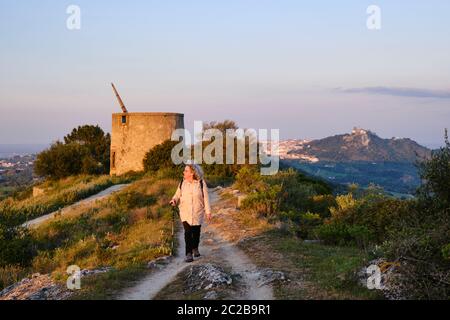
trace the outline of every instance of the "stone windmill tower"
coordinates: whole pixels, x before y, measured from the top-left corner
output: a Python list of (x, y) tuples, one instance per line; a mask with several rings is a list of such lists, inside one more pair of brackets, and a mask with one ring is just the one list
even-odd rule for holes
[(110, 153), (111, 157), (110, 166), (110, 175), (121, 175), (129, 171), (143, 171), (143, 160), (147, 152), (152, 148), (170, 138), (174, 130), (184, 128), (184, 114), (177, 113), (155, 112), (128, 112), (128, 111), (114, 85), (112, 84), (113, 90), (122, 109), (122, 113), (116, 113), (112, 114), (111, 148)]

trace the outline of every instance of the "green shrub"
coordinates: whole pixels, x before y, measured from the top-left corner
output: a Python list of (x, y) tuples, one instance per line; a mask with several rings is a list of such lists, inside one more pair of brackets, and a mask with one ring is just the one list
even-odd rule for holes
[(27, 266), (29, 263), (33, 255), (33, 240), (28, 230), (25, 228), (17, 226), (17, 218), (14, 216), (6, 214), (0, 214), (0, 267), (4, 267), (10, 265), (14, 265)]
[(450, 145), (446, 131), (445, 138), (445, 146), (438, 151), (433, 153), (431, 159), (425, 160), (418, 165), (420, 176), (423, 182), (418, 190), (416, 200), (410, 202), (409, 210), (403, 215), (403, 219), (397, 220), (395, 225), (391, 228), (388, 241), (384, 244), (383, 248), (389, 259), (400, 261), (400, 271), (404, 280), (402, 284), (404, 288), (405, 295), (409, 298), (420, 299), (443, 299), (448, 300), (450, 296), (450, 262), (449, 257), (450, 245)]
[(250, 212), (258, 216), (269, 217), (273, 217), (279, 213), (280, 202), (280, 198), (281, 186), (277, 185), (272, 186), (267, 186), (264, 190), (253, 193), (249, 195), (243, 200), (241, 208)]
[(291, 226), (291, 232), (297, 237), (303, 239), (310, 239), (316, 236), (314, 232), (316, 227), (322, 224), (322, 219), (319, 214), (309, 212), (305, 213), (299, 213), (292, 210), (288, 212), (281, 212), (280, 219), (286, 223), (293, 222)]
[(167, 140), (160, 144), (157, 145), (147, 152), (144, 158), (143, 162), (144, 170), (148, 172), (156, 172), (161, 169), (172, 168), (172, 169), (177, 167), (173, 162), (171, 156), (172, 150), (179, 142), (175, 141)]
[(345, 245), (354, 243), (354, 239), (350, 237), (347, 225), (343, 224), (328, 223), (317, 227), (315, 231), (319, 239), (320, 239), (326, 243), (329, 244)]
[(319, 239), (323, 240), (326, 244), (347, 245), (356, 245), (363, 248), (367, 248), (374, 238), (373, 233), (367, 226), (359, 225), (350, 225), (334, 223), (330, 223), (319, 226), (314, 230)]
[(256, 167), (242, 167), (236, 177), (235, 187), (248, 195), (242, 202), (241, 209), (252, 214), (269, 218), (269, 222), (275, 222), (280, 219), (283, 224), (289, 226), (290, 233), (301, 238), (311, 238), (315, 237), (315, 228), (322, 224), (323, 218), (330, 216), (329, 206), (335, 203), (332, 195), (328, 193), (331, 189), (323, 182), (308, 178), (299, 172), (293, 169), (283, 170), (272, 176), (262, 176)]
[(390, 198), (378, 193), (369, 192), (358, 199), (354, 198), (353, 193), (342, 195), (336, 197), (336, 205), (330, 208), (330, 217), (325, 220), (325, 224), (317, 229), (317, 234), (320, 238), (328, 243), (338, 244), (355, 245), (365, 248), (373, 244), (380, 244), (387, 240), (389, 234), (399, 220), (404, 219), (410, 209), (411, 202)]
[(253, 192), (262, 191), (266, 186), (259, 171), (255, 167), (245, 166), (240, 169), (236, 176), (235, 187), (244, 193), (249, 193)]
[(291, 168), (287, 170), (281, 170), (276, 175), (264, 177), (263, 180), (266, 184), (273, 185), (280, 185), (282, 188), (281, 195), (280, 206), (283, 211), (296, 210), (294, 211), (307, 212), (309, 211), (318, 213), (322, 216), (326, 216), (330, 214), (327, 206), (318, 207), (318, 200), (317, 196), (324, 195), (329, 195), (329, 189), (323, 185), (322, 181), (316, 181), (313, 179), (306, 177), (301, 173)]

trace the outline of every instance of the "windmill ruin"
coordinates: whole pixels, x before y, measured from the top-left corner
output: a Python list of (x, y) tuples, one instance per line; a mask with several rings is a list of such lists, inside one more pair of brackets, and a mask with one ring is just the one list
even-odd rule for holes
[(177, 113), (157, 112), (128, 112), (114, 84), (111, 84), (123, 113), (112, 113), (111, 145), (110, 156), (111, 154), (110, 169), (110, 175), (121, 175), (130, 171), (141, 171), (144, 169), (143, 164), (143, 160), (147, 152), (152, 148), (170, 138), (174, 130), (184, 128), (184, 114)]

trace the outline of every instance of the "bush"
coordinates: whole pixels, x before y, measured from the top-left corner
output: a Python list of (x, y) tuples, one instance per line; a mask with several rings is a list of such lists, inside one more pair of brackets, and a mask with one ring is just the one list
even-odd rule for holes
[[(308, 239), (315, 238), (315, 234), (314, 232), (316, 227), (322, 223), (322, 217), (318, 214), (309, 212), (305, 213), (300, 213), (293, 211), (287, 212), (281, 212), (281, 220), (291, 226), (291, 232), (297, 237), (303, 239)], [(290, 224), (291, 221), (294, 224)]]
[(29, 263), (33, 255), (33, 241), (27, 229), (17, 226), (18, 222), (17, 218), (15, 216), (4, 214), (0, 214), (0, 267), (4, 267), (10, 265), (14, 265), (27, 266)]
[(287, 170), (283, 170), (272, 176), (265, 177), (264, 181), (269, 184), (282, 186), (282, 199), (280, 204), (283, 211), (295, 210), (303, 212), (312, 211), (325, 216), (329, 214), (327, 206), (325, 207), (323, 212), (318, 210), (317, 204), (319, 200), (316, 196), (323, 195), (328, 195), (331, 193), (331, 189), (321, 181), (316, 180), (307, 177), (294, 169), (291, 168)]
[(248, 166), (244, 166), (246, 167), (241, 168), (237, 174), (236, 177), (235, 187), (244, 193), (249, 193), (253, 192), (262, 191), (266, 186), (264, 183), (261, 175), (256, 168)]
[(450, 228), (450, 188), (449, 184), (450, 178), (450, 144), (446, 133), (445, 140), (446, 146), (442, 148), (429, 159), (419, 164), (419, 173), (423, 182), (417, 193), (417, 199), (403, 220), (399, 221), (391, 233), (389, 241), (385, 244), (384, 248), (389, 258), (398, 260), (402, 262), (400, 271), (405, 279), (404, 283), (405, 289), (410, 298), (429, 299), (450, 299), (450, 262), (449, 258)]
[(162, 143), (152, 148), (145, 156), (143, 162), (144, 170), (148, 172), (155, 172), (161, 169), (172, 168), (176, 168), (176, 166), (173, 162), (171, 156), (172, 150), (179, 142), (175, 141), (167, 140)]
[(411, 202), (391, 198), (375, 193), (370, 192), (358, 199), (354, 198), (353, 193), (339, 196), (336, 197), (336, 205), (330, 208), (330, 212), (331, 216), (324, 221), (324, 225), (317, 228), (317, 234), (319, 238), (330, 244), (355, 245), (366, 248), (370, 245), (379, 244), (383, 243), (388, 238), (389, 234), (396, 224), (404, 218), (410, 209)]
[(254, 214), (258, 216), (269, 217), (273, 217), (280, 212), (278, 212), (280, 204), (280, 198), (281, 186), (277, 185), (273, 186), (268, 186), (263, 190), (249, 195), (243, 200), (241, 208)]
[(325, 224), (318, 227), (315, 230), (316, 236), (328, 244), (345, 245), (356, 245), (363, 248), (367, 248), (369, 244), (373, 241), (374, 237), (373, 233), (367, 226), (359, 225), (350, 225), (334, 223), (329, 224)]
[[(306, 237), (311, 233), (312, 226), (318, 225), (323, 218), (329, 215), (328, 204), (334, 203), (332, 194), (325, 194), (330, 191), (329, 187), (321, 182), (306, 177), (297, 171), (292, 169), (284, 170), (272, 176), (261, 176), (256, 167), (242, 167), (236, 177), (235, 187), (241, 191), (248, 194), (247, 198), (242, 202), (242, 209), (261, 216), (276, 218), (283, 220), (290, 219), (299, 225), (297, 234)], [(307, 212), (302, 215), (294, 212)]]

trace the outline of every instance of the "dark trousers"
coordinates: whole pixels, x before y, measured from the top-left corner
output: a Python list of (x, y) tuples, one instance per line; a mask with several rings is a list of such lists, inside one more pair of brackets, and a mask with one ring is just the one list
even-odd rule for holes
[(186, 254), (191, 253), (192, 255), (192, 250), (194, 249), (198, 249), (200, 238), (201, 227), (200, 225), (196, 226), (192, 226), (184, 220), (183, 224), (185, 232), (185, 234)]

